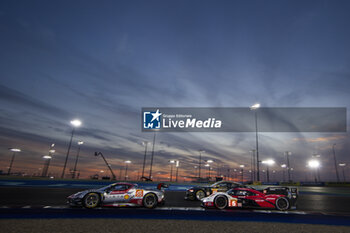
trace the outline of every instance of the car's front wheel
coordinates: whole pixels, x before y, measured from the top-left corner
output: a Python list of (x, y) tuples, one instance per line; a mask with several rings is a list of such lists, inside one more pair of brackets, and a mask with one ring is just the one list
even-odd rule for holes
[(203, 190), (199, 190), (196, 192), (196, 196), (197, 200), (200, 200), (205, 197), (205, 194)]
[(154, 193), (149, 193), (145, 195), (143, 199), (143, 203), (144, 207), (151, 209), (156, 207), (158, 202), (157, 197)]
[(228, 201), (226, 197), (224, 196), (219, 196), (215, 198), (214, 203), (215, 207), (219, 209), (225, 209), (227, 207), (228, 203)]
[(101, 199), (100, 200), (100, 195), (97, 193), (88, 193), (83, 199), (83, 204), (85, 208), (90, 208), (88, 209), (94, 208), (100, 205)]
[(283, 197), (279, 197), (276, 201), (276, 208), (279, 210), (285, 210), (289, 209), (289, 202), (287, 198)]

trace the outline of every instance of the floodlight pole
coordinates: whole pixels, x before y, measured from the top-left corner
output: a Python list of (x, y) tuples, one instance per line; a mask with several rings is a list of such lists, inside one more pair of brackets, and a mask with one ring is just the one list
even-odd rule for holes
[(143, 142), (145, 143), (145, 150), (143, 162), (142, 175), (142, 177), (144, 177), (144, 173), (146, 161), (147, 150), (147, 146), (148, 142), (147, 141)]
[(61, 176), (62, 180), (64, 177), (65, 171), (68, 159), (71, 146), (73, 137), (74, 136), (75, 128), (76, 127), (73, 127), (70, 140), (66, 156), (64, 165), (63, 170)]
[(259, 154), (258, 139), (258, 129), (257, 114), (257, 110), (255, 110), (255, 118), (256, 134), (256, 149), (257, 165), (257, 181), (260, 181), (260, 177), (259, 164), (260, 160), (259, 162)]
[(335, 167), (336, 174), (337, 182), (340, 182), (339, 175), (338, 171), (336, 158), (335, 151), (335, 144), (336, 146), (335, 142), (332, 147), (333, 151), (333, 155)]
[(153, 165), (154, 151), (155, 143), (156, 133), (154, 133), (153, 142), (152, 148), (151, 161), (150, 167), (149, 178), (151, 181), (152, 177), (152, 169)]

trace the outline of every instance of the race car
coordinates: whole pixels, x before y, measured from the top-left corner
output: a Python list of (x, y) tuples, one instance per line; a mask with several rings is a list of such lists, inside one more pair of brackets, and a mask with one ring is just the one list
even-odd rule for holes
[(136, 184), (126, 183), (115, 183), (98, 189), (87, 190), (76, 193), (67, 197), (67, 203), (71, 206), (80, 206), (91, 209), (100, 206), (122, 207), (131, 206), (142, 206), (148, 208), (154, 208), (158, 205), (162, 205), (165, 201), (164, 190), (161, 189), (168, 186), (163, 183), (158, 184), (157, 189), (145, 189), (140, 187)]
[(298, 192), (296, 188), (280, 187), (270, 187), (265, 189), (261, 192), (252, 188), (234, 188), (226, 192), (218, 192), (202, 199), (201, 201), (203, 207), (214, 207), (220, 209), (224, 209), (228, 207), (239, 207), (262, 208), (271, 208), (281, 210), (296, 209), (296, 203), (298, 196)]
[(229, 190), (230, 189), (238, 187), (245, 187), (245, 186), (241, 184), (236, 182), (226, 181), (219, 181), (209, 186), (205, 186), (201, 187), (202, 186), (193, 187), (187, 190), (185, 195), (185, 199), (194, 201), (195, 200), (200, 200), (205, 197), (217, 192), (225, 192)]

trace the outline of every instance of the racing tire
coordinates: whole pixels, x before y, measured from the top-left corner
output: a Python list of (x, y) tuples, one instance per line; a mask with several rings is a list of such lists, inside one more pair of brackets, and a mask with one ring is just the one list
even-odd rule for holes
[(228, 205), (228, 200), (225, 196), (221, 195), (221, 196), (216, 197), (214, 201), (214, 206), (218, 209), (225, 209)]
[(277, 209), (282, 211), (285, 210), (289, 209), (290, 205), (290, 204), (288, 199), (284, 197), (279, 197), (276, 201), (276, 207)]
[(85, 195), (83, 199), (83, 206), (86, 208), (91, 209), (99, 206), (101, 201), (100, 195), (97, 193), (89, 193)]
[(152, 209), (156, 207), (158, 203), (158, 199), (156, 195), (153, 193), (149, 193), (145, 195), (143, 199), (143, 206), (149, 209)]
[(195, 195), (197, 200), (200, 200), (205, 197), (205, 192), (203, 190), (199, 190), (195, 192), (197, 193)]

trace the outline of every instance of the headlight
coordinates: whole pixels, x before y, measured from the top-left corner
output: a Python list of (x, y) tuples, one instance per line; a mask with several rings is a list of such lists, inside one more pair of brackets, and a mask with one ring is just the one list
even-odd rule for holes
[(187, 190), (190, 192), (194, 192), (194, 190), (192, 189)]

